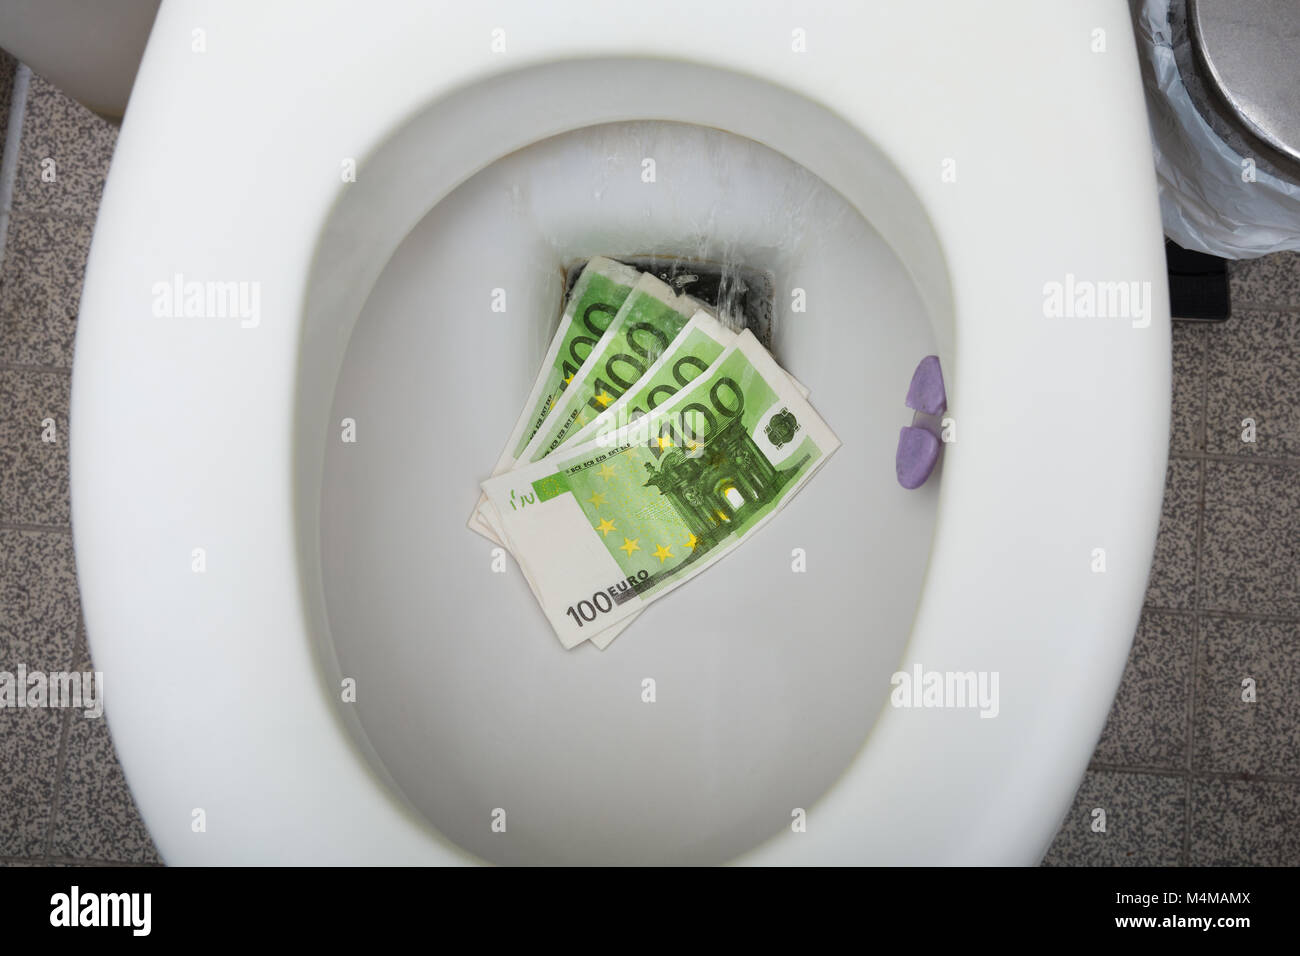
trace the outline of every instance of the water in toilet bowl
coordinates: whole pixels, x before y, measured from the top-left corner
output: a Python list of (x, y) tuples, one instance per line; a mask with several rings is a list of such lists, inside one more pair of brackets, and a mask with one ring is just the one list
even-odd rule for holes
[[(910, 494), (898, 487), (894, 469), (900, 402), (917, 357), (936, 351), (929, 320), (905, 267), (852, 207), (807, 170), (768, 148), (718, 130), (660, 122), (593, 127), (543, 141), (491, 164), (441, 200), (398, 248), (358, 319), (334, 394), (331, 422), (353, 421), (355, 441), (332, 440), (326, 450), (320, 544), (331, 639), (342, 672), (358, 680), (357, 712), (366, 735), (406, 799), (443, 834), (484, 858), (501, 862), (713, 862), (729, 859), (788, 824), (792, 808), (811, 806), (847, 766), (871, 729), (910, 630), (935, 519), (936, 481)], [(780, 364), (811, 390), (818, 409), (833, 409), (842, 449), (817, 478), (818, 496), (797, 499), (747, 546), (640, 617), (638, 639), (606, 652), (560, 649), (511, 561), (464, 527), (484, 470), (497, 457), (553, 333), (574, 263), (601, 254), (643, 261), (718, 263), (718, 273), (770, 297), (767, 343)], [(522, 839), (496, 843), (487, 821), (497, 807)]]

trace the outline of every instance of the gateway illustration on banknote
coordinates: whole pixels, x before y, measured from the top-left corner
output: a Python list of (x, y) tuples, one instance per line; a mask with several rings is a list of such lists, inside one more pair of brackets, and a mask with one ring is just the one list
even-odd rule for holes
[(730, 419), (698, 454), (673, 450), (664, 455), (658, 468), (646, 461), (645, 467), (650, 476), (646, 484), (657, 488), (672, 504), (692, 531), (698, 543), (694, 550), (708, 549), (738, 528), (749, 514), (774, 501), (783, 486), (791, 480), (808, 460), (806, 455), (792, 467), (779, 470), (772, 466), (742, 426), (741, 417)]

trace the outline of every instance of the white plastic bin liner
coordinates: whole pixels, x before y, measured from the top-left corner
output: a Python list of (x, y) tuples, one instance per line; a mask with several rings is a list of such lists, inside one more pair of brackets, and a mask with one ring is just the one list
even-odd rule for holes
[(1169, 0), (1133, 0), (1139, 53), (1146, 90), (1164, 231), (1182, 247), (1232, 259), (1250, 258), (1282, 250), (1300, 250), (1300, 188), (1255, 167), (1253, 182), (1247, 180), (1244, 158), (1226, 144), (1201, 117), (1184, 86), (1175, 59), (1169, 17)]

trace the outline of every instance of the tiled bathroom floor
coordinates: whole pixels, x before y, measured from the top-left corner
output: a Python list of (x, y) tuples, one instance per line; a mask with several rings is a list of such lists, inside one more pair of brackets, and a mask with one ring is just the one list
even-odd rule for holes
[[(1123, 684), (1076, 801), (1045, 861), (1049, 865), (1300, 864), (1300, 405), (1300, 255), (1281, 254), (1238, 266), (1233, 273), (1234, 319), (1221, 326), (1177, 324), (1174, 330), (1174, 426), (1162, 524), (1146, 604)], [(0, 635), (0, 671), (89, 669), (71, 545), (67, 454), (70, 369), (81, 278), (116, 131), (0, 52), (0, 134), (8, 130), (0, 176)], [(117, 764), (106, 722), (65, 710), (5, 709), (0, 721), (0, 863), (158, 863)], [(1256, 421), (1257, 441), (1240, 441), (1245, 418)], [(1257, 701), (1242, 702), (1242, 680), (1254, 679)], [(44, 419), (55, 420), (55, 442), (43, 441)], [(22, 116), (20, 132), (5, 117)]]

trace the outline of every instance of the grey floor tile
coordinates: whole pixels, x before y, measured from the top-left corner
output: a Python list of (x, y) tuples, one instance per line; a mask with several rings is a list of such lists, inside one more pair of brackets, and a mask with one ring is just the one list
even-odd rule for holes
[(49, 708), (7, 708), (0, 709), (0, 813), (0, 856), (23, 857), (38, 857), (44, 854), (49, 829), (64, 711)]
[(15, 72), (17, 68), (17, 61), (4, 50), (0, 48), (0, 153), (3, 153), (3, 145), (7, 136), (7, 120), (12, 100), (12, 94)]
[(1229, 265), (1230, 293), (1234, 312), (1238, 307), (1271, 306), (1300, 307), (1300, 252), (1282, 252), (1250, 260), (1233, 261)]
[(1143, 613), (1122, 682), (1093, 758), (1102, 763), (1180, 769), (1185, 768), (1188, 742), (1188, 694), (1191, 686), (1194, 619), (1190, 614), (1175, 614), (1148, 610)]
[(0, 529), (0, 670), (13, 672), (20, 663), (29, 670), (62, 671), (71, 666), (77, 647), (80, 611), (71, 535), (63, 532), (35, 532)]
[[(45, 372), (16, 369), (0, 369), (0, 439), (0, 521), (24, 524), (67, 526), (70, 522), (68, 454), (68, 422), (69, 376), (62, 372)], [(54, 442), (44, 441), (52, 419)]]
[(84, 272), (93, 231), (91, 220), (44, 215), (15, 213), (11, 216), (0, 283), (0, 361), (18, 364), (69, 367), (72, 361), (74, 338)]
[(15, 210), (69, 214), (93, 219), (98, 206), (117, 135), (116, 128), (64, 94), (41, 77), (33, 74), (30, 83), (21, 140), (13, 206)]
[(1201, 607), (1208, 610), (1223, 610), (1283, 617), (1300, 616), (1300, 466), (1252, 460), (1238, 463), (1206, 461), (1205, 489), (1201, 565)]
[[(1238, 310), (1229, 321), (1208, 330), (1208, 352), (1206, 409), (1207, 433), (1206, 450), (1212, 454), (1270, 457), (1300, 457), (1300, 408), (1295, 397), (1300, 394), (1300, 312), (1261, 312)], [(1246, 419), (1254, 423), (1254, 442), (1243, 441)]]
[(1200, 473), (1201, 463), (1193, 460), (1171, 459), (1168, 466), (1162, 512), (1154, 559), (1149, 577), (1146, 603), (1158, 607), (1190, 610), (1194, 605), (1197, 527)]
[(1204, 375), (1207, 329), (1204, 323), (1175, 322), (1172, 327), (1173, 364), (1172, 393), (1171, 453), (1191, 453), (1204, 451), (1203, 407), (1204, 403)]
[[(1043, 862), (1047, 866), (1176, 866), (1181, 864), (1185, 817), (1186, 784), (1183, 778), (1131, 773), (1097, 772), (1089, 771), (1078, 791), (1073, 805)], [(1092, 829), (1102, 819), (1097, 810), (1104, 811), (1105, 832)]]
[[(1202, 622), (1196, 689), (1193, 769), (1198, 770), (1300, 777), (1300, 622), (1266, 622), (1208, 616)], [(1244, 699), (1253, 690), (1254, 702)], [(1242, 685), (1248, 680), (1254, 683), (1248, 688)]]
[(1190, 865), (1249, 866), (1300, 866), (1300, 784), (1232, 780), (1198, 779), (1193, 782), (1191, 806)]
[(106, 719), (83, 717), (73, 712), (70, 718), (67, 752), (51, 846), (51, 855), (118, 862), (149, 863), (160, 861), (136, 808), (117, 760)]

